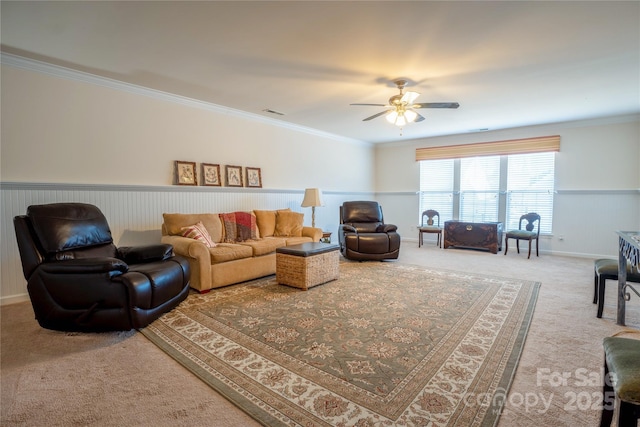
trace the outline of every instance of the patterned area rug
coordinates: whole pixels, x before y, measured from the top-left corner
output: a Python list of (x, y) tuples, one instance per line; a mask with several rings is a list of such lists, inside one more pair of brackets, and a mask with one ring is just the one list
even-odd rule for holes
[(344, 261), (340, 263), (340, 279), (304, 291), (277, 284), (274, 276), (215, 290), (205, 295), (192, 294), (178, 307), (142, 330), (143, 334), (217, 391), (221, 393), (264, 425), (345, 426), (451, 426), (494, 425), (497, 421), (521, 352), (534, 309), (539, 283), (437, 270), (394, 263), (361, 263)]

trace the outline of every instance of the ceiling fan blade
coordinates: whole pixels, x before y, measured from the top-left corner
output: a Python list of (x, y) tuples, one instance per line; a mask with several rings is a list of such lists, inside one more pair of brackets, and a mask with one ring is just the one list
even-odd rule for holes
[(411, 105), (417, 98), (420, 94), (421, 93), (411, 91), (407, 91), (402, 97), (400, 101), (406, 103), (407, 105)]
[(352, 103), (351, 106), (378, 106), (383, 107), (388, 105), (385, 104), (376, 104), (358, 103)]
[(424, 118), (426, 117), (424, 117), (418, 113), (416, 113), (417, 115), (416, 120), (415, 118), (414, 122), (420, 122), (426, 119)]
[(413, 108), (448, 108), (455, 109), (459, 107), (459, 103), (455, 102), (439, 102), (437, 103), (422, 103), (414, 104), (410, 107)]
[(369, 117), (368, 117), (362, 120), (364, 121), (368, 121), (376, 118), (387, 113), (387, 110), (386, 110)]

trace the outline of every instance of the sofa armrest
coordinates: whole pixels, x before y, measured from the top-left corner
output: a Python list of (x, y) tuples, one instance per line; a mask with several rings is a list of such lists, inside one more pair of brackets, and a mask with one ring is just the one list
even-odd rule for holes
[(303, 227), (302, 232), (302, 236), (305, 237), (309, 237), (311, 238), (313, 242), (319, 242), (322, 237), (323, 233), (322, 229), (321, 228), (309, 227)]
[(190, 282), (191, 287), (200, 291), (210, 290), (212, 286), (211, 281), (211, 256), (208, 248), (202, 243), (195, 240), (180, 236), (162, 236), (161, 242), (172, 245), (175, 254), (184, 256), (188, 261), (191, 269)]

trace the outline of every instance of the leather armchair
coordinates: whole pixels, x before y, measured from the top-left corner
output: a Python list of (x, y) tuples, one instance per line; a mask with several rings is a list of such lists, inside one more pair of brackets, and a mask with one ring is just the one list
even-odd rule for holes
[(374, 260), (397, 259), (399, 255), (400, 243), (400, 236), (397, 232), (397, 226), (384, 223), (382, 209), (377, 202), (369, 201), (344, 202), (340, 209), (340, 225), (338, 230), (340, 249), (343, 256), (348, 259), (357, 260)]
[(143, 328), (161, 315), (176, 306), (188, 296), (190, 271), (188, 262), (182, 257), (173, 255), (173, 246), (166, 244), (117, 248), (114, 244), (106, 218), (98, 208), (92, 205), (79, 203), (56, 203), (29, 206), (26, 214), (13, 218), (24, 276), (27, 280), (27, 288), (37, 321), (43, 328), (67, 331), (93, 331), (126, 330)]

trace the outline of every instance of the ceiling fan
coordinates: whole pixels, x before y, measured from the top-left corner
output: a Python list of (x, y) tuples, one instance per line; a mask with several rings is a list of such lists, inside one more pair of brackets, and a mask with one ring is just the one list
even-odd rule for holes
[(375, 106), (386, 107), (385, 111), (373, 115), (362, 120), (368, 121), (386, 114), (386, 120), (397, 126), (401, 127), (411, 122), (419, 122), (424, 120), (425, 118), (414, 110), (424, 108), (446, 108), (455, 109), (459, 107), (459, 103), (455, 102), (419, 103), (413, 103), (420, 94), (418, 92), (408, 91), (403, 93), (407, 81), (403, 79), (399, 79), (394, 81), (400, 92), (400, 93), (389, 98), (388, 104), (371, 104), (355, 103), (349, 105), (356, 106)]

